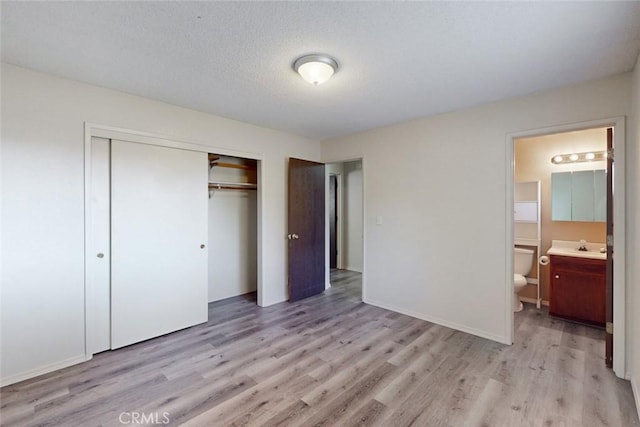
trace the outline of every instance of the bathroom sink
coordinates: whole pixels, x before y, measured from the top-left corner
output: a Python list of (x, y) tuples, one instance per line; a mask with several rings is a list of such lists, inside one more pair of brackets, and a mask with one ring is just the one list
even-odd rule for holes
[(587, 242), (585, 246), (587, 250), (579, 250), (580, 242), (572, 241), (552, 240), (552, 247), (547, 251), (547, 255), (568, 256), (583, 258), (599, 259), (606, 260), (606, 245), (603, 243), (593, 243)]

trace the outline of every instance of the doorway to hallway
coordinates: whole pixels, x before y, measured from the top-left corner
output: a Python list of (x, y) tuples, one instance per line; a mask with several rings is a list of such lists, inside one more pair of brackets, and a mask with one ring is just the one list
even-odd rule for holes
[(363, 173), (362, 159), (357, 160), (331, 163), (327, 163), (327, 244), (328, 250), (327, 258), (330, 269), (329, 283), (331, 287), (339, 283), (339, 277), (345, 277), (339, 272), (350, 273), (356, 273), (360, 276), (363, 271), (364, 233)]

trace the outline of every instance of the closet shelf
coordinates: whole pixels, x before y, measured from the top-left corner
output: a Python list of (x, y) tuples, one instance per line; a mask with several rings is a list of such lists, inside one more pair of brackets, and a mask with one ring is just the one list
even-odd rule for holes
[(211, 190), (257, 190), (257, 184), (253, 183), (246, 183), (224, 182), (214, 182), (210, 181), (208, 184), (208, 188)]
[(246, 170), (255, 170), (255, 167), (249, 165), (232, 163), (220, 162), (216, 160), (214, 160), (210, 162), (210, 166), (212, 167), (216, 167), (232, 168)]

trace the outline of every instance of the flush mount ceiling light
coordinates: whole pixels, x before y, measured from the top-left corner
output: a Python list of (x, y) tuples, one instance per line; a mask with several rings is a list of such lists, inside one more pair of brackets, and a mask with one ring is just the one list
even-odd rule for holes
[(299, 58), (293, 63), (293, 68), (303, 79), (312, 84), (317, 85), (324, 83), (338, 70), (338, 64), (335, 59), (327, 55), (317, 54), (306, 55)]
[(559, 154), (552, 157), (551, 162), (555, 164), (560, 164), (580, 162), (597, 161), (601, 161), (606, 160), (607, 156), (605, 151), (595, 151), (591, 152), (578, 153), (564, 154)]

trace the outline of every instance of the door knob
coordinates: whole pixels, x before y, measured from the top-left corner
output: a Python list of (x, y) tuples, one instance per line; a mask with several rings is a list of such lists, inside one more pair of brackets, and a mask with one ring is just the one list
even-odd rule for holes
[(296, 234), (293, 234), (292, 236), (294, 240), (298, 240), (299, 238), (300, 237)]
[(97, 256), (99, 258), (103, 258), (104, 256), (104, 254), (102, 253), (98, 253)]
[(559, 275), (555, 275), (555, 279), (559, 279), (561, 277)]
[(288, 234), (288, 240), (292, 240), (293, 239), (292, 234)]
[(200, 247), (202, 249), (206, 248), (205, 247), (205, 244), (201, 244)]

